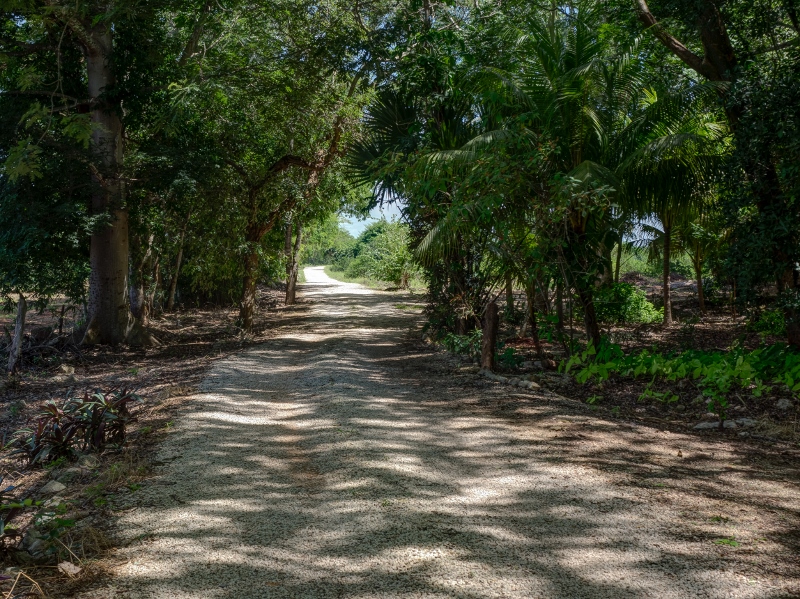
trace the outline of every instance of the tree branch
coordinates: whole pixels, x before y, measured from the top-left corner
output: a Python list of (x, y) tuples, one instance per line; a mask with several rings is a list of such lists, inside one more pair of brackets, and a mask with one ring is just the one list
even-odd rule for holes
[(711, 66), (706, 64), (703, 58), (695, 54), (676, 38), (668, 33), (658, 22), (654, 16), (650, 11), (646, 0), (635, 0), (636, 9), (640, 20), (648, 29), (651, 29), (659, 41), (669, 50), (688, 66), (699, 74), (711, 80), (717, 80), (716, 74)]
[(205, 25), (211, 13), (211, 9), (213, 4), (212, 0), (207, 0), (204, 5), (202, 11), (195, 24), (192, 32), (182, 53), (178, 62), (178, 67), (184, 67), (189, 59), (196, 53), (197, 47), (201, 36), (204, 30)]

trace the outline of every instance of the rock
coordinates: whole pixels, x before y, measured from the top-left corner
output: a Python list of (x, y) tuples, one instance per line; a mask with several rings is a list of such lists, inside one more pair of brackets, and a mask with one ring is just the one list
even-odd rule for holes
[(78, 575), (83, 569), (75, 565), (70, 562), (65, 561), (59, 563), (57, 567), (59, 571), (63, 573), (72, 578)]
[(34, 528), (32, 528), (27, 531), (19, 547), (35, 558), (38, 555), (42, 553), (45, 548), (45, 538), (39, 531)]
[(530, 369), (534, 368), (534, 362), (532, 361), (524, 361), (521, 365), (522, 368), (525, 369)]
[(67, 375), (72, 375), (76, 372), (75, 371), (74, 367), (69, 365), (63, 364), (61, 364), (58, 369), (60, 373)]
[(776, 408), (780, 410), (788, 410), (793, 407), (793, 403), (790, 399), (783, 397), (785, 398), (780, 398), (776, 404)]
[(57, 481), (49, 481), (45, 486), (40, 489), (40, 493), (46, 495), (53, 495), (62, 491), (66, 490), (66, 485), (63, 484)]
[(66, 469), (59, 474), (57, 478), (58, 482), (64, 484), (75, 481), (83, 476), (85, 472), (85, 469), (78, 467), (71, 467)]
[(745, 438), (750, 436), (750, 433), (745, 431), (738, 433), (738, 437)]
[(31, 554), (24, 550), (18, 550), (12, 553), (15, 561), (24, 565), (28, 565), (33, 563), (34, 559)]
[(54, 508), (58, 506), (64, 502), (64, 498), (58, 495), (56, 495), (43, 502), (42, 506), (46, 508)]
[[(719, 420), (713, 422), (711, 421), (704, 421), (697, 424), (692, 428), (695, 430), (711, 430), (719, 428)], [(739, 427), (736, 422), (729, 420), (725, 420), (723, 425), (725, 429), (735, 429)]]
[(745, 428), (751, 428), (756, 427), (758, 423), (756, 420), (748, 418), (740, 418), (735, 420), (735, 423), (739, 426)]
[(542, 370), (543, 366), (542, 362), (537, 360), (533, 362), (533, 366)]
[(100, 463), (99, 459), (93, 455), (85, 454), (80, 456), (78, 460), (78, 465), (84, 468), (93, 469), (99, 467)]

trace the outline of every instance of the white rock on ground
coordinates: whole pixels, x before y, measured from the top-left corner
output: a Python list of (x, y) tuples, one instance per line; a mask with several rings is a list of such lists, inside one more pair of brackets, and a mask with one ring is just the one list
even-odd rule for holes
[[(728, 567), (710, 533), (697, 534), (683, 508), (661, 500), (663, 490), (640, 483), (661, 472), (661, 463), (685, 468), (690, 455), (707, 451), (693, 436), (634, 430), (629, 425), (576, 419), (552, 396), (540, 399), (540, 418), (520, 423), (479, 407), (486, 401), (503, 401), (517, 391), (505, 385), (457, 386), (450, 375), (428, 373), (431, 356), (404, 341), (418, 325), (417, 317), (389, 309), (394, 297), (328, 279), (320, 268), (308, 268), (301, 295), (314, 305), (294, 329), (285, 324), (271, 341), (216, 363), (196, 397), (176, 416), (174, 432), (158, 453), (161, 475), (125, 498), (137, 507), (119, 512), (115, 525), (124, 547), (116, 552), (120, 564), (106, 586), (84, 597), (124, 599), (387, 598), (599, 598), (776, 597), (776, 585), (741, 560)], [(759, 478), (752, 484), (782, 511), (798, 502), (792, 486)], [(588, 454), (575, 451), (592, 427), (609, 432)], [(694, 505), (698, 511), (717, 504), (707, 496), (709, 467), (703, 462), (702, 489)], [(593, 466), (588, 457), (607, 455), (612, 468)], [(585, 434), (564, 438), (563, 427), (580, 425)], [(621, 466), (641, 473), (632, 478), (613, 478)], [(725, 480), (727, 494), (747, 483)], [(677, 443), (687, 458), (675, 457)], [(758, 551), (779, 551), (762, 543)]]

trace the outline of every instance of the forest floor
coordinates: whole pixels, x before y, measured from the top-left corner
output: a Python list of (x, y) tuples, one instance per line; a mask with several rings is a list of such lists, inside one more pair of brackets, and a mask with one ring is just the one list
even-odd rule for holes
[(268, 341), (215, 361), (196, 391), (177, 405), (152, 452), (147, 476), (104, 497), (110, 548), (103, 558), (104, 574), (80, 598), (445, 597), (676, 597), (800, 597), (800, 477), (796, 452), (753, 440), (677, 429), (662, 423), (609, 415), (545, 390), (521, 390), (479, 378), (446, 353), (420, 343), (421, 301), (407, 294), (379, 292), (329, 279), (319, 268), (307, 269), (299, 308), (275, 322)]

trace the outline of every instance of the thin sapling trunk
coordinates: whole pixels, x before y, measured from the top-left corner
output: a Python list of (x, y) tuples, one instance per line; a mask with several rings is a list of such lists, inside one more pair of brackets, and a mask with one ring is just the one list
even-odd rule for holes
[(27, 307), (27, 303), (24, 295), (20, 292), (18, 296), (17, 310), (14, 334), (9, 354), (8, 365), (8, 369), (9, 373), (13, 373), (17, 371), (22, 349), (25, 322)]
[(663, 290), (664, 312), (663, 322), (664, 326), (671, 326), (673, 323), (671, 304), (670, 274), (671, 234), (672, 226), (664, 225), (663, 256)]

